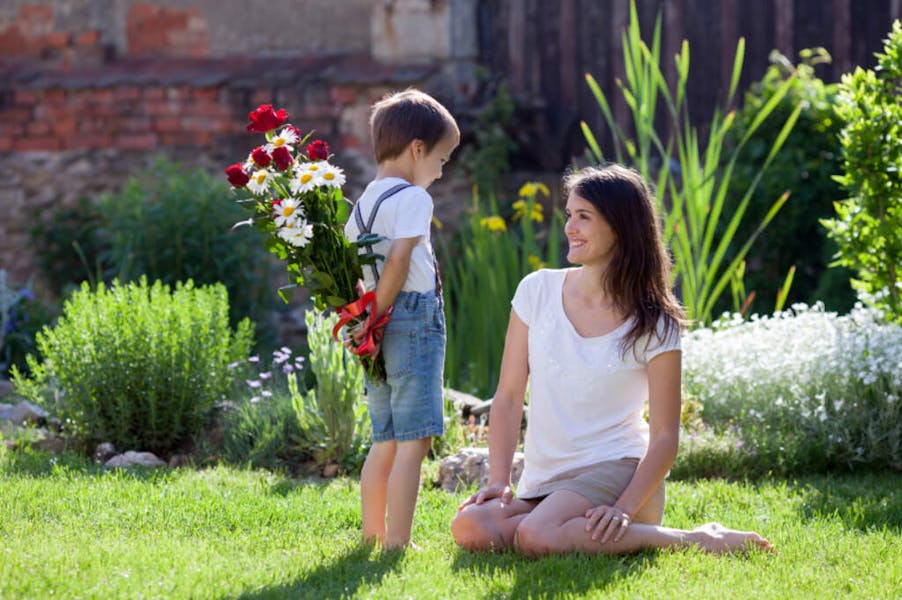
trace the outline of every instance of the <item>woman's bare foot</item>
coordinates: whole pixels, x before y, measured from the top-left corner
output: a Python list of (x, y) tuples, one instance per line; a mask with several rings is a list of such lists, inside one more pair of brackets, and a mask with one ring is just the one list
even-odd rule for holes
[(754, 532), (739, 531), (726, 528), (717, 523), (712, 522), (701, 526), (691, 531), (687, 537), (692, 542), (711, 553), (725, 553), (749, 550), (755, 548), (771, 552), (772, 548), (769, 541)]

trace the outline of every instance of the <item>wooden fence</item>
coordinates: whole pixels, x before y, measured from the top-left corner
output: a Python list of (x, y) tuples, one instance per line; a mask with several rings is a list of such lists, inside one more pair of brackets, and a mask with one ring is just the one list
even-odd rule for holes
[[(597, 131), (602, 129), (602, 117), (586, 85), (583, 74), (592, 73), (615, 102), (613, 108), (618, 121), (626, 124), (630, 114), (614, 84), (615, 78), (624, 78), (621, 35), (629, 20), (629, 0), (491, 0), (478, 2), (478, 30), (481, 61), (491, 72), (502, 75), (525, 115), (519, 117), (531, 130), (528, 137), (557, 144), (553, 152), (535, 153), (540, 165), (550, 169), (560, 169), (559, 157), (580, 154), (584, 145), (578, 125), (581, 119), (589, 122)], [(762, 77), (768, 65), (770, 50), (777, 49), (796, 63), (800, 49), (822, 46), (833, 56), (833, 64), (818, 67), (817, 74), (827, 81), (836, 81), (856, 65), (874, 66), (874, 53), (880, 50), (894, 19), (902, 18), (902, 0), (637, 0), (637, 8), (645, 39), (650, 38), (656, 16), (661, 13), (665, 72), (674, 80), (673, 57), (684, 38), (689, 42), (691, 59), (688, 101), (692, 120), (701, 125), (708, 121), (715, 105), (723, 103), (738, 38), (746, 38), (746, 58), (741, 81), (742, 89)]]

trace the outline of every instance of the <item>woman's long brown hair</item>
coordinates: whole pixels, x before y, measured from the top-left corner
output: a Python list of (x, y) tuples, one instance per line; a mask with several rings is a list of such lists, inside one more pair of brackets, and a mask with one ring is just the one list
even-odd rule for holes
[[(671, 259), (662, 241), (661, 226), (655, 207), (654, 195), (638, 172), (616, 164), (601, 167), (586, 167), (564, 178), (564, 187), (566, 194), (573, 193), (591, 203), (611, 227), (616, 237), (613, 254), (607, 269), (604, 283), (605, 289), (619, 310), (633, 319), (633, 325), (623, 338), (621, 350), (624, 354), (630, 347), (637, 357), (637, 343), (645, 336), (647, 349), (654, 336), (662, 343), (671, 335), (685, 326), (687, 317), (671, 288)], [(665, 325), (664, 330), (658, 331), (658, 321), (663, 314)]]

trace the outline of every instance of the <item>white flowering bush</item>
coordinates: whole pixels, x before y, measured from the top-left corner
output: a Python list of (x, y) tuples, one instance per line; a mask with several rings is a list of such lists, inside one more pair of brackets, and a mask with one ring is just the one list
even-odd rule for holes
[(887, 323), (879, 312), (859, 305), (848, 315), (840, 316), (819, 306), (794, 305), (791, 310), (745, 322), (738, 316), (723, 318), (710, 327), (693, 330), (684, 337), (684, 390), (702, 404), (704, 424), (684, 435), (683, 469), (709, 471), (740, 475), (777, 474), (861, 467), (902, 469), (902, 326)]

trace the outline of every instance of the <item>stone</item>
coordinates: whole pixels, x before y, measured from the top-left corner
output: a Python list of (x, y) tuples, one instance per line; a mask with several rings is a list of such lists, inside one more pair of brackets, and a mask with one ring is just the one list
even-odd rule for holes
[(480, 417), (483, 415), (485, 415), (487, 423), (489, 413), (491, 409), (493, 399), (488, 399), (470, 408), (470, 414), (476, 417)]
[[(0, 398), (8, 397), (14, 395), (14, 387), (12, 383), (8, 380), (4, 378), (0, 378)], [(0, 404), (0, 410), (5, 405)]]
[(108, 442), (100, 443), (95, 450), (93, 457), (96, 463), (105, 463), (118, 454), (118, 451), (112, 443)]
[(162, 460), (153, 453), (147, 452), (128, 451), (115, 456), (104, 463), (104, 468), (108, 469), (137, 467), (154, 468), (166, 466), (166, 462)]
[(21, 425), (25, 423), (36, 424), (49, 416), (47, 412), (38, 406), (27, 401), (23, 401), (16, 405), (9, 411), (4, 412), (1, 416), (15, 425)]
[(326, 465), (323, 469), (323, 478), (333, 478), (337, 476), (339, 471), (340, 465), (336, 463), (331, 463)]
[[(488, 484), (489, 471), (488, 448), (462, 448), (455, 454), (447, 457), (441, 461), (439, 468), (438, 483), (441, 488), (452, 493), (467, 489), (474, 484), (479, 488), (483, 487)], [(522, 474), (524, 458), (522, 453), (516, 452), (512, 463), (511, 484), (517, 483)]]
[(191, 459), (189, 455), (183, 454), (175, 454), (169, 459), (168, 466), (171, 468), (178, 468), (190, 465)]
[(66, 443), (64, 439), (58, 436), (51, 435), (35, 441), (31, 443), (31, 448), (35, 450), (49, 452), (56, 454), (62, 454), (66, 449)]
[(456, 411), (461, 414), (462, 419), (466, 421), (471, 413), (472, 408), (483, 403), (482, 399), (467, 393), (449, 388), (444, 388), (444, 394), (445, 398), (451, 401)]

